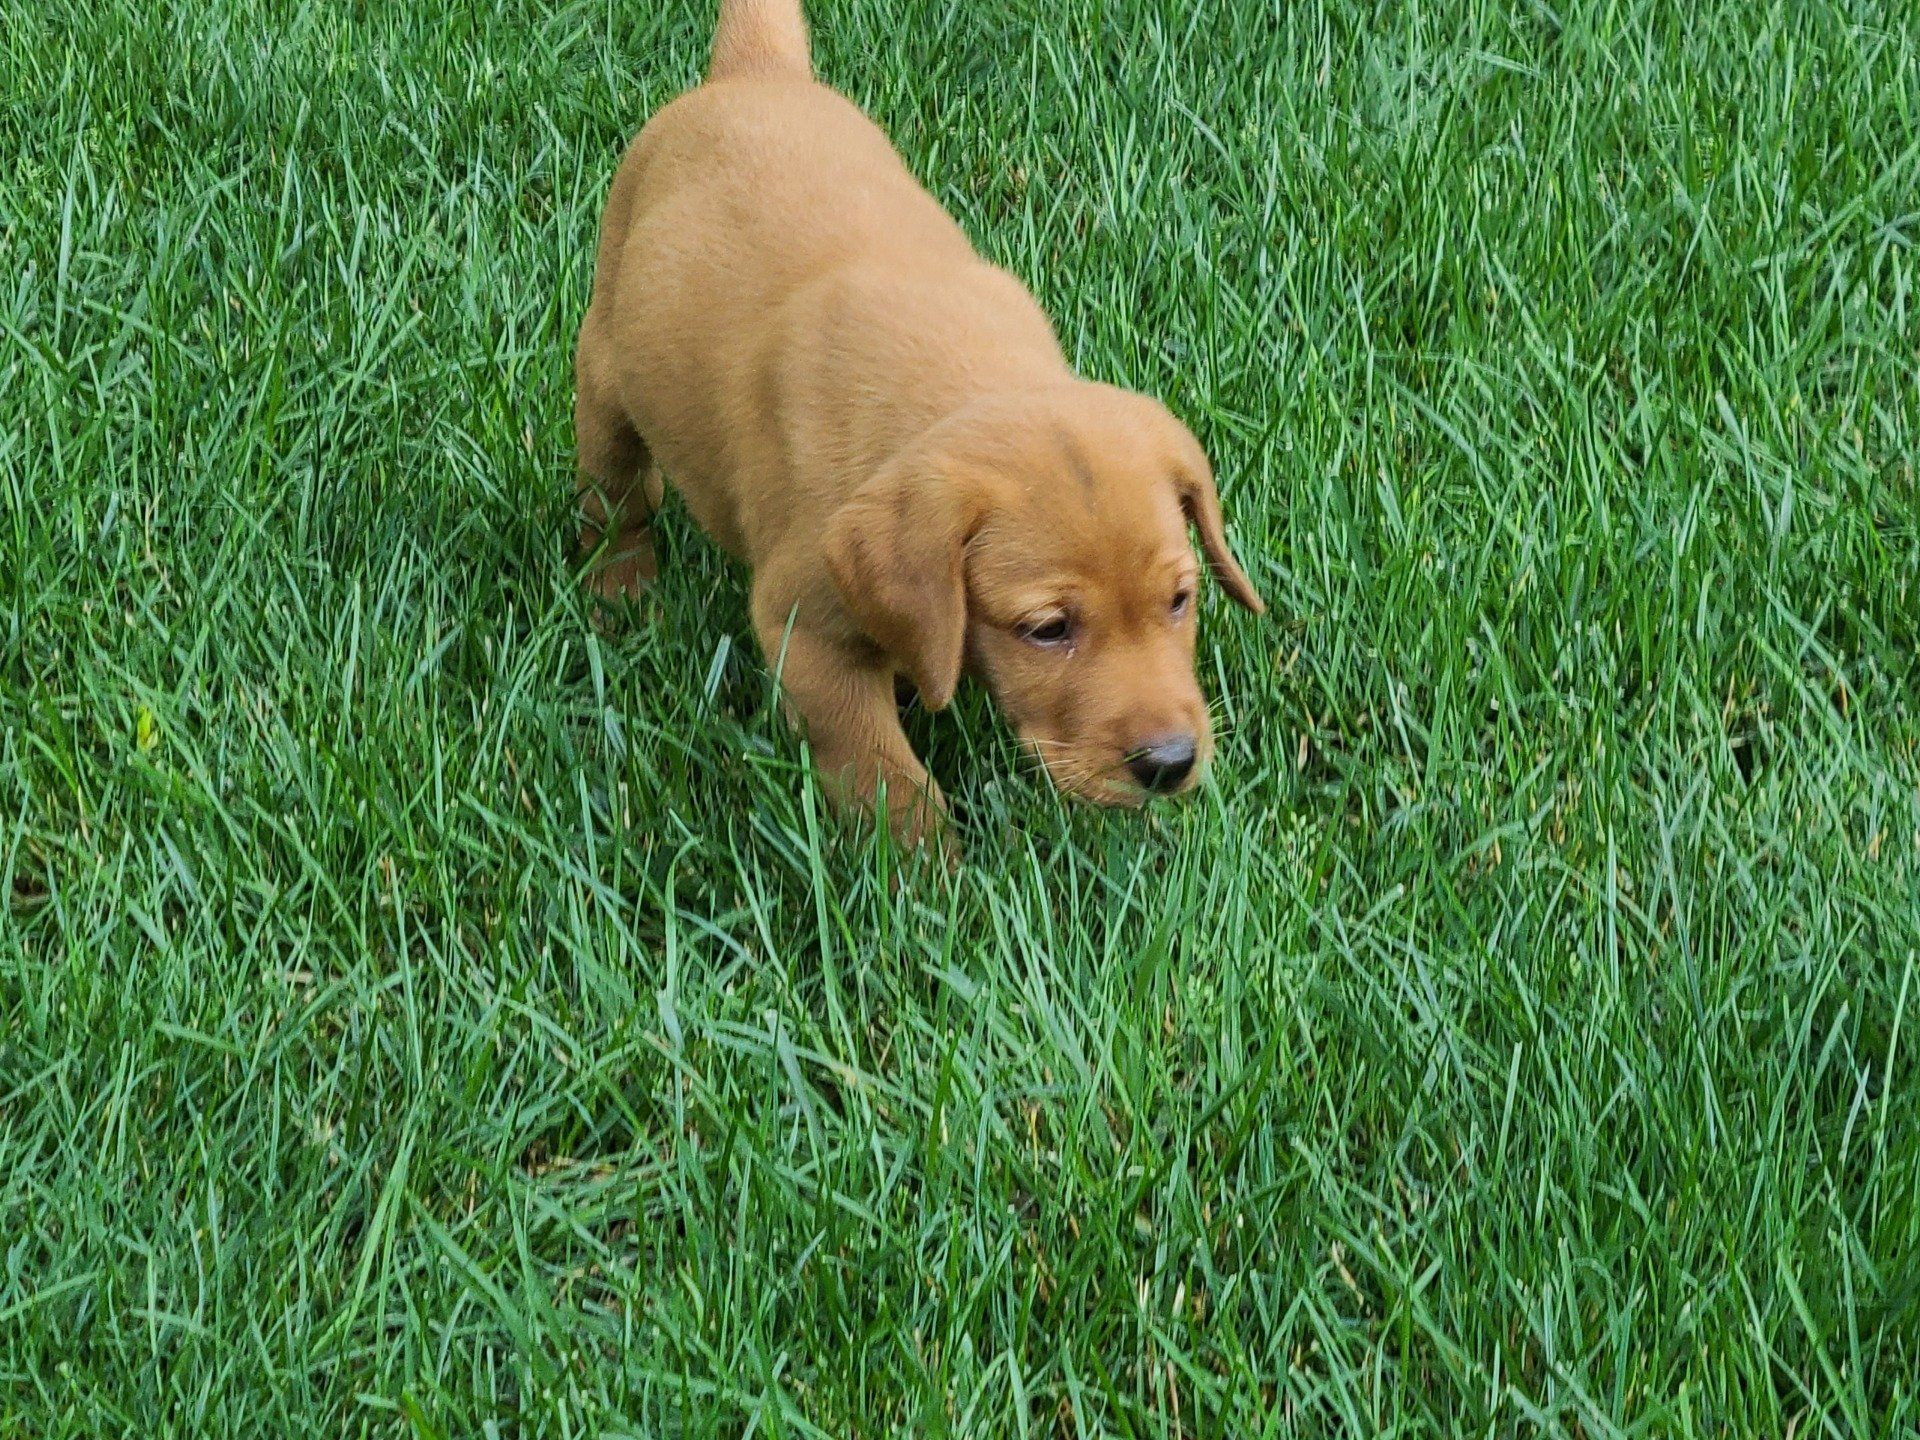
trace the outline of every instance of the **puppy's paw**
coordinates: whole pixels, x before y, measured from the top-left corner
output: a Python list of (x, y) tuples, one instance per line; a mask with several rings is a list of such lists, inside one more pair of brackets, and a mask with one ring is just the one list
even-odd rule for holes
[(585, 589), (595, 600), (593, 617), (596, 627), (604, 631), (613, 626), (625, 606), (639, 601), (659, 575), (657, 560), (650, 540), (642, 538), (637, 545), (630, 545), (620, 554), (605, 557), (591, 564), (581, 577)]
[(912, 790), (902, 796), (889, 792), (885, 822), (895, 842), (903, 849), (941, 860), (949, 871), (957, 870), (963, 857), (958, 831), (939, 788), (929, 781), (927, 790)]
[(658, 562), (650, 539), (642, 539), (619, 554), (610, 556), (596, 563), (585, 576), (589, 590), (605, 600), (637, 599), (658, 576)]

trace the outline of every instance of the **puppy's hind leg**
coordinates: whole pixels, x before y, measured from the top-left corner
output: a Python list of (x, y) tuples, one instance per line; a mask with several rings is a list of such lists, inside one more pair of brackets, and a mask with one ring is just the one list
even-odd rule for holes
[(657, 574), (657, 561), (649, 529), (650, 517), (662, 498), (660, 476), (651, 466), (647, 447), (620, 406), (593, 383), (584, 355), (579, 365), (575, 423), (578, 460), (578, 496), (581, 512), (578, 553), (587, 564), (586, 581), (595, 592), (607, 600), (636, 596)]

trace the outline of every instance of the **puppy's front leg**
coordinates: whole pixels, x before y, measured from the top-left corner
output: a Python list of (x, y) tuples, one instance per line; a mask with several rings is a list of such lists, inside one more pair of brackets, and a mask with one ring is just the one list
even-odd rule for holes
[(769, 588), (757, 587), (752, 600), (756, 632), (769, 663), (779, 666), (781, 683), (788, 706), (812, 747), (816, 767), (830, 796), (841, 806), (875, 809), (879, 790), (884, 781), (887, 825), (896, 839), (913, 847), (936, 838), (946, 845), (946, 806), (939, 788), (913, 751), (900, 724), (892, 670), (882, 664), (862, 664), (842, 646), (810, 630), (798, 619), (789, 625), (792, 606), (775, 599)]

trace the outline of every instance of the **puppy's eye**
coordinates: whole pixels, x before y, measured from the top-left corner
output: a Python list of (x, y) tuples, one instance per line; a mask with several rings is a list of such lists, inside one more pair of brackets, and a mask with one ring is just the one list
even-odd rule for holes
[(1065, 614), (1057, 614), (1021, 626), (1018, 631), (1022, 638), (1032, 644), (1045, 648), (1056, 648), (1066, 644), (1072, 639), (1073, 629), (1071, 617)]
[(1192, 601), (1192, 594), (1191, 590), (1184, 588), (1175, 594), (1170, 604), (1169, 611), (1171, 617), (1177, 620), (1184, 617), (1190, 608)]

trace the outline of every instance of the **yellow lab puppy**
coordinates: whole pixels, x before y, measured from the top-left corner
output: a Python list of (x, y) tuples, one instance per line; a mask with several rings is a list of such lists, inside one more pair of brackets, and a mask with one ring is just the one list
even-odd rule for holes
[(940, 818), (944, 803), (899, 725), (895, 679), (909, 680), (929, 709), (947, 705), (965, 667), (985, 680), (1021, 738), (1064, 792), (1124, 805), (1192, 786), (1211, 756), (1210, 718), (1194, 675), (1196, 565), (1189, 524), (1225, 592), (1256, 613), (1265, 605), (1228, 548), (1209, 462), (1190, 432), (1157, 401), (1080, 378), (1067, 363), (1047, 318), (1018, 280), (980, 260), (960, 228), (910, 174), (883, 133), (847, 100), (814, 81), (799, 0), (722, 0), (708, 82), (664, 107), (633, 142), (612, 184), (577, 359), (577, 435), (584, 521), (580, 541), (602, 595), (635, 591), (656, 573), (646, 522), (668, 477), (706, 533), (752, 568), (752, 622), (834, 795), (869, 806), (882, 786), (895, 834), (916, 841)]

